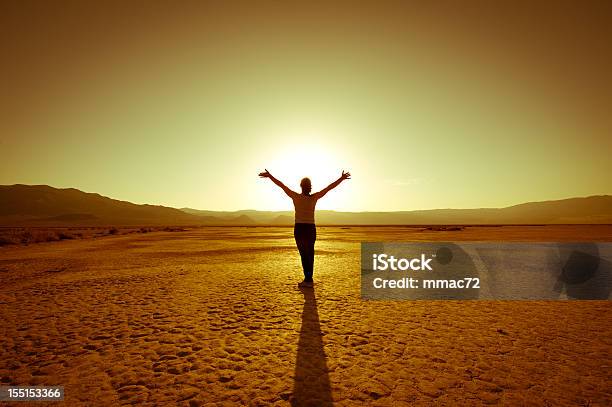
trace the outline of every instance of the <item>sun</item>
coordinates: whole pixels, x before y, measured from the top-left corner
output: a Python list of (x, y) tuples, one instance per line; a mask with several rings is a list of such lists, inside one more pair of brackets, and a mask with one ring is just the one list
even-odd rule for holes
[[(319, 191), (339, 178), (343, 170), (355, 171), (355, 153), (347, 139), (345, 129), (329, 123), (312, 123), (306, 126), (303, 121), (293, 120), (285, 120), (274, 124), (253, 133), (257, 141), (257, 147), (251, 156), (248, 165), (260, 172), (265, 168), (274, 176), (295, 192), (301, 192), (300, 182), (305, 176), (311, 179), (313, 192)], [(265, 188), (258, 190), (256, 200), (261, 207), (270, 210), (293, 210), (293, 203), (281, 190), (270, 182)], [(352, 205), (352, 187), (343, 182), (342, 193), (333, 190), (317, 203), (317, 209), (345, 210)]]
[[(267, 162), (266, 167), (273, 175), (294, 191), (300, 192), (300, 179), (307, 177), (311, 179), (313, 192), (319, 191), (338, 178), (343, 168), (344, 161), (340, 154), (331, 147), (323, 143), (310, 143), (306, 144), (294, 143), (285, 146), (274, 152)], [(280, 190), (279, 193), (268, 197), (268, 203), (271, 207), (288, 209), (293, 205)], [(331, 194), (316, 206), (322, 208), (337, 208), (344, 200)]]
[(322, 188), (332, 181), (340, 170), (338, 165), (330, 154), (329, 151), (321, 146), (303, 145), (293, 145), (279, 152), (268, 168), (273, 174), (276, 174), (291, 188), (299, 192), (299, 183), (302, 178), (307, 177), (311, 179), (314, 191)]

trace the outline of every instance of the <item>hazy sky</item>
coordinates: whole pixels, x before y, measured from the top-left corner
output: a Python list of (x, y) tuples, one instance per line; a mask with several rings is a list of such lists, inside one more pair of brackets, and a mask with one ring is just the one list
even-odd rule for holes
[(499, 207), (529, 201), (612, 193), (612, 3), (608, 1), (382, 2), (320, 2), (181, 2), (126, 1), (116, 2), (5, 1), (0, 3), (0, 114), (0, 184), (26, 183), (76, 188), (134, 202), (206, 209), (291, 209), (291, 202), (268, 181), (256, 177), (264, 167), (296, 189), (301, 176), (311, 175), (314, 189), (322, 188), (347, 168), (354, 177), (322, 200), (319, 207), (340, 210), (393, 210), (450, 207)]

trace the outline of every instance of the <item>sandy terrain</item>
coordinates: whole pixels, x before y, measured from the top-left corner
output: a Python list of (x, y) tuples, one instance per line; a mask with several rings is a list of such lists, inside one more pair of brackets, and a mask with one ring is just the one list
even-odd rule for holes
[(560, 226), (471, 228), (461, 231), (424, 231), (412, 228), (319, 228), (314, 291), (299, 291), (295, 285), (302, 275), (290, 228), (209, 228), (64, 241), (0, 248), (0, 305), (1, 315), (0, 380), (2, 384), (65, 385), (67, 405), (101, 405), (135, 404), (196, 406), (224, 404), (229, 405), (351, 405), (358, 402), (374, 405), (476, 405), (500, 403), (510, 405), (610, 405), (612, 401), (612, 307), (609, 301), (506, 302), (466, 301), (377, 302), (360, 300), (359, 241), (415, 240), (612, 241), (612, 226)]

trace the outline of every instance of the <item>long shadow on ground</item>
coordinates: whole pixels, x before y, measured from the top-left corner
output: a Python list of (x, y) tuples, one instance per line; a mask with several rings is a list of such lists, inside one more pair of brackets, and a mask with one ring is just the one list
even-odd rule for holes
[(304, 297), (304, 302), (294, 378), (294, 386), (291, 401), (292, 406), (331, 406), (333, 402), (326, 358), (324, 350), (314, 288), (300, 289)]

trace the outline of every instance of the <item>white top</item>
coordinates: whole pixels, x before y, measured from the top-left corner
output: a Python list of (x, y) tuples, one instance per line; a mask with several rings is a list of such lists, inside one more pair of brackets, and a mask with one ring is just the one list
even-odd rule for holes
[(291, 191), (293, 192), (290, 196), (293, 202), (295, 210), (295, 223), (304, 223), (315, 224), (315, 215), (314, 217), (315, 207), (317, 202), (320, 197), (318, 193), (310, 195), (305, 195)]

